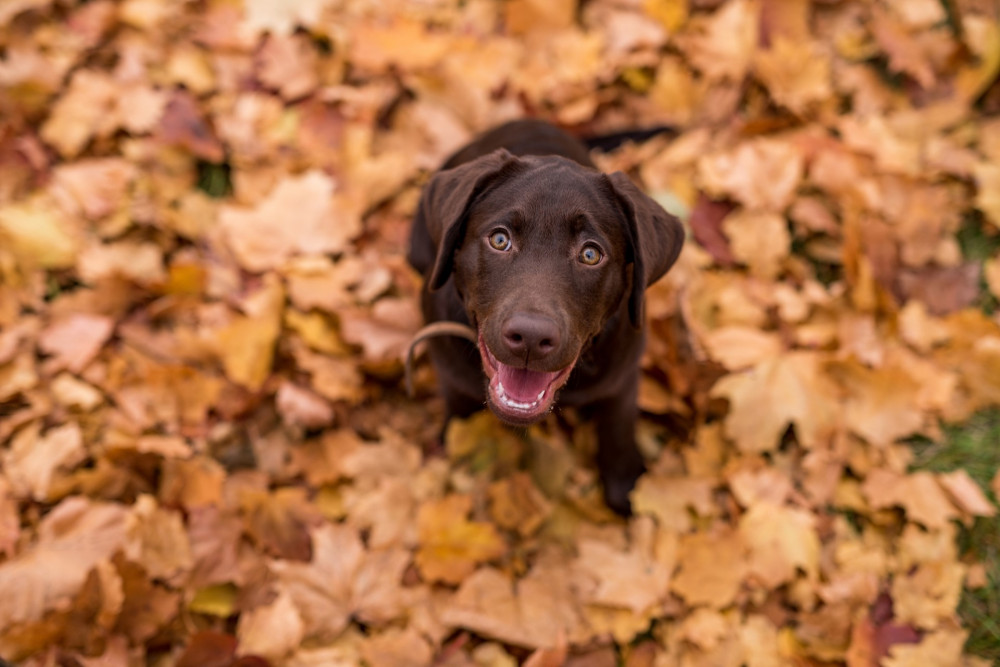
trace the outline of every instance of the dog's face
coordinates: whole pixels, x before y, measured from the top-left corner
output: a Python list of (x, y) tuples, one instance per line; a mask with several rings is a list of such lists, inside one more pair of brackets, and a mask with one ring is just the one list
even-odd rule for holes
[(464, 301), (470, 321), (477, 330), (484, 369), (489, 380), (488, 399), (494, 411), (509, 422), (524, 423), (537, 419), (550, 409), (557, 391), (567, 380), (585, 344), (597, 334), (621, 303), (628, 282), (624, 214), (602, 176), (566, 160), (551, 160), (543, 167), (524, 170), (498, 184), (470, 207), (464, 237), (455, 254), (453, 279)]
[[(619, 173), (609, 177), (565, 159), (553, 156), (516, 158), (501, 150), (437, 175), (425, 191), (420, 207), (437, 245), (436, 263), (430, 279), (430, 288), (440, 288), (451, 278), (463, 301), (469, 320), (477, 331), (483, 368), (488, 379), (487, 399), (495, 413), (508, 422), (527, 425), (550, 411), (559, 388), (567, 381), (582, 351), (616, 312), (628, 312), (635, 326), (639, 326), (642, 292), (652, 276), (658, 278), (675, 259), (684, 236), (678, 223)], [(654, 247), (649, 251), (640, 250), (644, 242)], [(647, 271), (644, 260), (654, 263)]]

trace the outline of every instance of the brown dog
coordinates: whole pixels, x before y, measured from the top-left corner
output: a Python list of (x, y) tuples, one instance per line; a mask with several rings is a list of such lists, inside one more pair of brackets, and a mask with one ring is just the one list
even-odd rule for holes
[(608, 506), (622, 514), (629, 513), (629, 493), (645, 468), (634, 441), (639, 359), (643, 345), (642, 308), (644, 290), (670, 268), (682, 248), (684, 233), (680, 222), (643, 193), (622, 172), (606, 175), (596, 170), (583, 143), (542, 121), (521, 120), (488, 131), (451, 157), (424, 188), (412, 229), (409, 262), (426, 277), (422, 308), (427, 322), (452, 321), (470, 325), (478, 334), (478, 345), (454, 337), (429, 340), (429, 350), (447, 406), (448, 416), (465, 417), (487, 404), (503, 421), (522, 426), (542, 418), (552, 407), (558, 392), (560, 404), (576, 406), (596, 423), (598, 438), (597, 462)]

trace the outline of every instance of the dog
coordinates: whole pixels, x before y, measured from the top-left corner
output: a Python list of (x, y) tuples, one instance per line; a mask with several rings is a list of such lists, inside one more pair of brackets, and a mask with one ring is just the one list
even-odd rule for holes
[(596, 461), (607, 505), (622, 516), (630, 513), (629, 494), (646, 467), (635, 443), (639, 363), (644, 343), (642, 307), (645, 289), (665, 274), (677, 259), (685, 238), (681, 223), (638, 188), (622, 171), (604, 175), (591, 160), (585, 143), (541, 120), (518, 120), (486, 132), (451, 156), (424, 187), (412, 224), (408, 262), (425, 277), (421, 307), (426, 322), (454, 322), (470, 326), (476, 342), (455, 338), (431, 338), (427, 346), (446, 405), (446, 419), (468, 416), (486, 405), (504, 422), (520, 427), (542, 419), (556, 404), (575, 407), (595, 423), (598, 442)]

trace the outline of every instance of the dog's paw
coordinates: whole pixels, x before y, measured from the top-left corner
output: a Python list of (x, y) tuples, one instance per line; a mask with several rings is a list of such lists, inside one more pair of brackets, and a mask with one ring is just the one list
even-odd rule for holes
[(630, 495), (639, 477), (646, 471), (643, 467), (630, 472), (620, 472), (614, 475), (606, 475), (602, 481), (605, 501), (608, 507), (617, 514), (627, 517), (632, 514)]

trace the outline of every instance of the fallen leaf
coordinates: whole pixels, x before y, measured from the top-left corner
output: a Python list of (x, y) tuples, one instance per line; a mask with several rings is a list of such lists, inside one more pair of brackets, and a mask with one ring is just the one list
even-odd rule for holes
[(712, 389), (712, 395), (729, 398), (730, 409), (724, 425), (725, 434), (745, 452), (771, 451), (778, 446), (780, 438), (789, 425), (794, 425), (796, 434), (806, 448), (814, 448), (833, 432), (837, 419), (837, 391), (822, 371), (822, 359), (813, 353), (796, 351), (783, 356), (766, 360), (744, 373), (723, 377)]
[(42, 436), (37, 425), (24, 428), (11, 439), (9, 449), (0, 455), (12, 493), (20, 497), (29, 497), (39, 501), (50, 500), (50, 490), (54, 477), (60, 469), (69, 469), (83, 461), (86, 456), (82, 432), (77, 422), (71, 421), (51, 429)]
[(937, 480), (962, 512), (972, 516), (993, 517), (996, 513), (996, 509), (976, 483), (965, 470), (958, 469), (951, 472), (938, 475)]
[(110, 338), (115, 326), (114, 320), (109, 317), (79, 313), (71, 315), (48, 326), (39, 337), (39, 349), (53, 357), (48, 367), (56, 370), (67, 369), (75, 373), (79, 373), (90, 364)]
[(747, 573), (746, 547), (739, 532), (721, 529), (711, 532), (699, 532), (681, 536), (678, 554), (678, 569), (671, 583), (671, 589), (691, 605), (704, 605), (717, 609), (728, 607), (735, 599)]
[(710, 16), (700, 16), (690, 19), (687, 33), (682, 45), (693, 65), (710, 79), (726, 79), (738, 83), (748, 71), (758, 42), (759, 5), (748, 0), (736, 0), (725, 4)]
[(464, 495), (450, 495), (443, 499), (427, 503), (421, 506), (417, 517), (420, 545), (415, 561), (425, 580), (459, 584), (474, 571), (478, 564), (498, 558), (507, 550), (506, 545), (491, 523), (469, 521), (466, 517), (471, 508), (472, 498)]
[(34, 266), (54, 269), (70, 267), (74, 264), (81, 240), (77, 229), (72, 220), (61, 212), (51, 201), (42, 197), (36, 197), (16, 203), (0, 206), (0, 238), (13, 251), (15, 259), (29, 267)]
[(454, 627), (462, 627), (513, 645), (536, 649), (553, 648), (560, 641), (576, 642), (589, 635), (573, 601), (572, 582), (568, 572), (563, 568), (542, 563), (536, 565), (525, 578), (515, 581), (498, 570), (488, 567), (480, 568), (464, 580), (446, 608), (441, 612), (444, 622)]
[(281, 594), (270, 604), (256, 607), (240, 615), (236, 630), (240, 654), (257, 654), (273, 660), (281, 660), (299, 646), (304, 636), (303, 622), (289, 594)]
[(771, 44), (771, 49), (758, 52), (754, 60), (754, 72), (762, 81), (776, 102), (801, 116), (812, 107), (831, 98), (832, 90), (830, 63), (826, 53), (819, 45), (805, 41), (797, 41), (779, 35)]
[(310, 429), (328, 426), (332, 423), (334, 416), (332, 407), (320, 396), (291, 382), (283, 382), (278, 389), (275, 399), (276, 406), (285, 423)]
[(0, 607), (0, 627), (8, 628), (17, 623), (38, 620), (58, 603), (71, 597), (78, 591), (90, 570), (100, 562), (108, 559), (125, 544), (128, 512), (122, 505), (93, 502), (81, 497), (73, 497), (65, 500), (55, 507), (39, 524), (37, 542), (12, 559), (0, 564), (0, 593), (8, 603)]
[(276, 268), (297, 254), (323, 254), (343, 251), (351, 239), (361, 231), (360, 219), (345, 207), (337, 205), (334, 180), (319, 171), (310, 171), (301, 175), (285, 177), (254, 209), (224, 205), (219, 214), (219, 224), (225, 232), (232, 251), (245, 269), (258, 272)]
[(820, 557), (820, 542), (813, 515), (805, 511), (762, 502), (754, 505), (740, 518), (739, 532), (748, 550), (747, 575), (757, 578), (766, 588), (772, 589), (795, 580), (800, 569), (809, 581), (816, 581), (819, 575)]
[(787, 221), (782, 217), (772, 213), (737, 210), (728, 215), (722, 222), (722, 228), (729, 240), (733, 258), (749, 267), (750, 274), (758, 278), (772, 279), (780, 275), (783, 260), (789, 255), (791, 241)]

